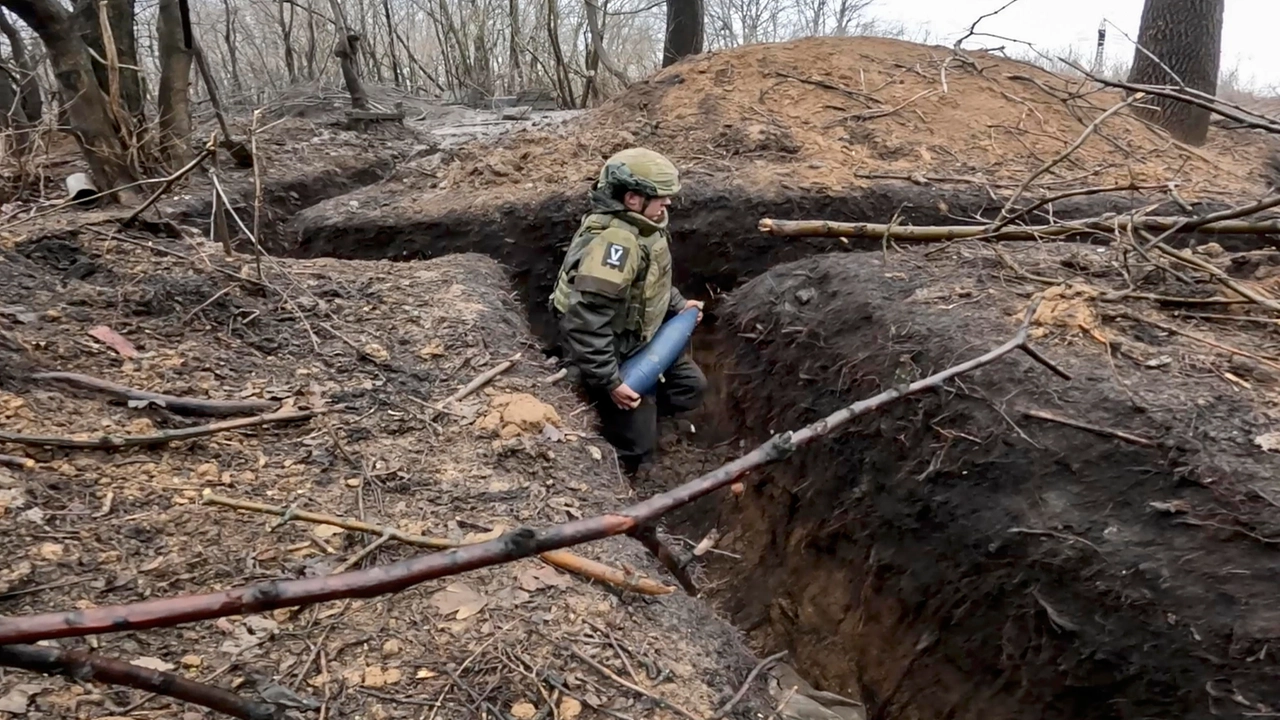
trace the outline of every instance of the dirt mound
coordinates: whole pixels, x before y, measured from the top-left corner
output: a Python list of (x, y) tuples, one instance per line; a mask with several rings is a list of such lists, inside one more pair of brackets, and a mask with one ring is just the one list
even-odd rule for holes
[[(486, 257), (464, 254), (426, 263), (299, 261), (266, 264), (266, 285), (239, 279), (258, 277), (250, 256), (224, 261), (218, 248), (116, 231), (113, 241), (88, 229), (22, 239), (0, 246), (0, 427), (10, 432), (87, 437), (152, 433), (202, 423), (151, 403), (116, 403), (32, 379), (14, 368), (78, 372), (149, 390), (201, 398), (268, 401), (334, 410), (308, 422), (267, 426), (153, 447), (118, 451), (37, 449), (4, 443), (0, 452), (26, 454), (38, 462), (34, 470), (0, 470), (0, 589), (0, 613), (7, 616), (120, 603), (228, 587), (269, 579), (323, 576), (352, 561), (359, 565), (391, 562), (418, 551), (329, 525), (291, 523), (201, 502), (204, 493), (350, 517), (456, 541), (497, 536), (502, 528), (549, 525), (616, 507), (627, 494), (608, 447), (594, 434), (593, 419), (570, 390), (539, 382), (549, 371), (538, 358), (503, 269)], [(753, 664), (734, 631), (681, 592), (646, 599), (528, 560), (426, 584), (390, 597), (331, 602), (305, 608), (94, 638), (101, 652), (255, 694), (276, 684), (291, 688), (332, 717), (469, 717), (477, 713), (571, 717), (676, 717), (583, 662), (576, 652), (702, 717), (732, 696)], [(7, 671), (0, 683), (4, 708), (34, 719), (122, 715), (138, 708), (176, 718), (185, 708), (143, 694)], [(638, 576), (671, 583), (637, 542), (620, 537), (574, 551)], [(525, 356), (485, 389), (438, 412), (432, 409), (484, 370), (522, 350)], [(733, 716), (764, 712), (758, 685)], [(501, 412), (499, 438), (474, 425), (492, 410)], [(187, 261), (122, 242), (121, 238), (189, 256)]]
[[(834, 692), (861, 694), (871, 717), (1042, 718), (1237, 717), (1280, 710), (1279, 661), (1268, 648), (1280, 640), (1280, 612), (1271, 583), (1280, 528), (1280, 455), (1274, 454), (1280, 422), (1280, 345), (1256, 305), (1200, 305), (1210, 289), (1184, 287), (1155, 271), (1126, 273), (1108, 250), (1077, 245), (985, 247), (821, 256), (779, 266), (740, 288), (719, 308), (715, 342), (698, 346), (716, 391), (698, 425), (720, 457), (674, 450), (663, 461), (685, 475), (784, 430), (798, 428), (847, 404), (978, 355), (1012, 337), (1032, 295), (1046, 295), (1033, 329), (1036, 347), (1074, 376), (1066, 383), (1018, 353), (937, 391), (862, 418), (840, 436), (748, 477), (745, 494), (688, 510), (685, 520), (690, 535), (710, 530), (719, 502), (720, 549), (742, 557), (714, 556), (711, 573), (724, 579), (719, 602), (761, 646), (791, 648), (807, 678)], [(1234, 275), (1266, 285), (1280, 259), (1275, 252), (1226, 257), (1208, 247), (1204, 256)], [(1076, 278), (1076, 284), (1047, 292), (1031, 275)], [(1108, 298), (1131, 281), (1138, 284), (1127, 299)]]
[[(482, 188), (492, 192), (557, 189), (591, 180), (605, 156), (637, 142), (670, 154), (690, 175), (729, 175), (745, 185), (767, 187), (788, 183), (835, 189), (857, 188), (881, 176), (974, 178), (993, 187), (1013, 187), (1026, 175), (1067, 148), (1100, 113), (1124, 98), (1111, 91), (1089, 92), (1078, 83), (1018, 62), (983, 53), (960, 57), (947, 50), (885, 38), (814, 38), (707, 53), (661, 71), (555, 133), (532, 131), (507, 135), (495, 144), (465, 148), (446, 170), (440, 188)], [(1046, 187), (1181, 182), (1189, 196), (1201, 197), (1215, 191), (1251, 192), (1261, 179), (1255, 137), (1218, 131), (1205, 149), (1184, 148), (1135, 118), (1126, 115), (1108, 121), (1073, 156), (1042, 179)]]

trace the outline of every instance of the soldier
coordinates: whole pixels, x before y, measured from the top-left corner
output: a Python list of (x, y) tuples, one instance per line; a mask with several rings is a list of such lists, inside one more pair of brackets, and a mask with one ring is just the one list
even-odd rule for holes
[(622, 382), (619, 373), (620, 364), (651, 339), (664, 319), (689, 307), (698, 307), (701, 322), (703, 302), (688, 300), (673, 286), (667, 207), (680, 188), (678, 170), (665, 156), (645, 148), (630, 148), (609, 157), (590, 193), (591, 209), (569, 245), (551, 301), (559, 323), (561, 341), (587, 393), (600, 413), (604, 437), (616, 448), (620, 463), (633, 478), (650, 459), (657, 442), (658, 414), (670, 415), (695, 409), (701, 402), (706, 386), (706, 378), (687, 350), (664, 372), (655, 391), (644, 398)]

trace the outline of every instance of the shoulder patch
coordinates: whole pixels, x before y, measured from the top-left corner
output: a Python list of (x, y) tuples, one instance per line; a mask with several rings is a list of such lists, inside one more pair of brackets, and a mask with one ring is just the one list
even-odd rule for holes
[(606, 267), (616, 270), (621, 270), (625, 265), (630, 253), (630, 248), (616, 242), (609, 242), (605, 245), (601, 260), (601, 264)]

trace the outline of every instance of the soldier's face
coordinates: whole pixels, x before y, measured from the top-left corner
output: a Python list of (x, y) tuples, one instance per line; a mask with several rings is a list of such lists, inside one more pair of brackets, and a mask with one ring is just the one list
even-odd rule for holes
[(671, 201), (669, 197), (653, 198), (647, 199), (636, 193), (627, 193), (624, 203), (628, 209), (642, 215), (653, 222), (661, 222), (665, 216)]

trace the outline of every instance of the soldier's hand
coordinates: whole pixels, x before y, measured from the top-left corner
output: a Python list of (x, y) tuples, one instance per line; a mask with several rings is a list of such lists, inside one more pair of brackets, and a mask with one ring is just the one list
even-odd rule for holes
[(687, 300), (685, 307), (686, 310), (692, 307), (697, 307), (699, 310), (697, 318), (697, 322), (700, 323), (703, 318), (703, 314), (702, 310), (704, 306), (704, 302), (695, 300)]
[(610, 395), (615, 404), (620, 408), (626, 410), (632, 410), (639, 406), (641, 402), (641, 396), (631, 389), (627, 384), (623, 383), (611, 391)]

